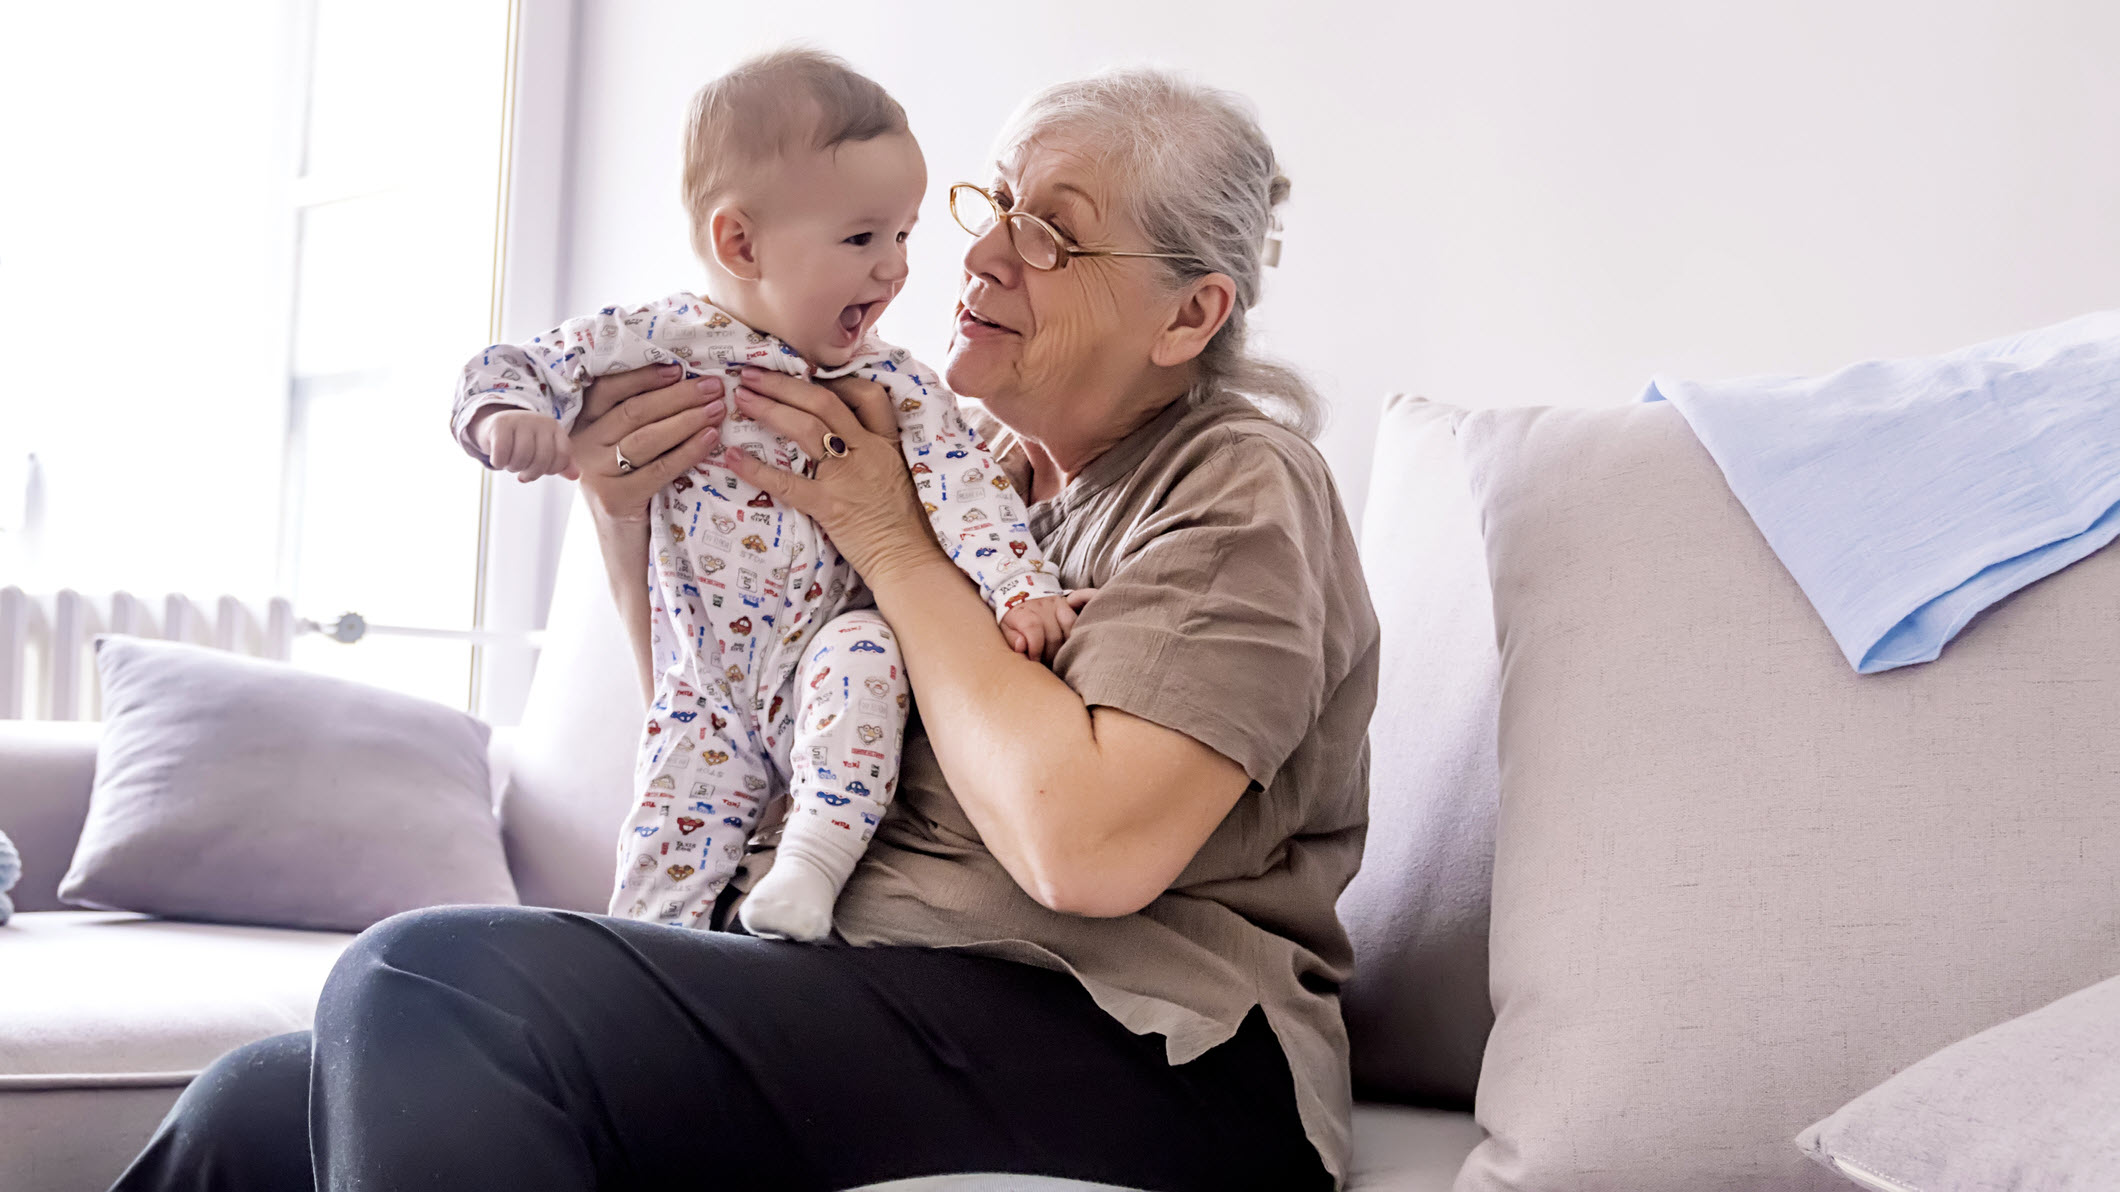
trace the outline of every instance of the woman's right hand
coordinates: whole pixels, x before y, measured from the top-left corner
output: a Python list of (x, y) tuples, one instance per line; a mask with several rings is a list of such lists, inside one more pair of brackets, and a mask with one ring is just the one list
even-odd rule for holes
[[(599, 521), (616, 524), (647, 522), (652, 496), (678, 476), (706, 460), (720, 445), (720, 425), (725, 413), (724, 383), (718, 375), (687, 381), (675, 364), (606, 375), (591, 383), (569, 441), (585, 498)], [(621, 453), (633, 468), (622, 473), (618, 462)]]

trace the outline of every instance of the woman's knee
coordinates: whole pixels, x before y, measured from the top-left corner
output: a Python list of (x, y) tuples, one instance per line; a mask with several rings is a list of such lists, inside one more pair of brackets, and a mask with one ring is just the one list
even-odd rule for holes
[(343, 953), (337, 967), (339, 971), (380, 966), (424, 972), (431, 967), (448, 964), (472, 938), (518, 908), (459, 906), (422, 908), (397, 914), (368, 927)]
[(503, 906), (444, 906), (399, 913), (368, 928), (341, 955), (328, 978), (318, 1005), (318, 1028), (352, 1015), (365, 1017), (379, 1009), (390, 1009), (405, 999), (425, 999), (453, 992), (479, 997), (504, 994), (519, 978), (522, 958), (552, 951), (551, 940), (565, 913), (536, 908)]

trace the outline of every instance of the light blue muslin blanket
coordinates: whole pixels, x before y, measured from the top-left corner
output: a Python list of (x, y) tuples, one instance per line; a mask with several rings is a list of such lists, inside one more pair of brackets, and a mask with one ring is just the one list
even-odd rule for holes
[(1711, 383), (1653, 381), (1643, 400), (1668, 399), (1684, 415), (1775, 552), (1817, 610), (1850, 664), (1865, 674), (1932, 660), (1974, 615), (2002, 598), (2096, 551), (2120, 535), (2120, 311), (2109, 311), (1937, 356), (1861, 363), (1820, 378), (1753, 378)]

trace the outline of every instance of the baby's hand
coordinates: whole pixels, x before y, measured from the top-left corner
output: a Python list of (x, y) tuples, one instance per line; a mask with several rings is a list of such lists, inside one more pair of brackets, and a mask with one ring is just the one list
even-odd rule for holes
[(1095, 589), (1080, 589), (1059, 597), (1045, 597), (1026, 601), (1007, 611), (1000, 620), (1004, 635), (1012, 649), (1030, 658), (1050, 665), (1071, 632), (1078, 611), (1095, 593)]
[(514, 473), (524, 483), (553, 473), (578, 480), (579, 473), (571, 458), (568, 434), (554, 418), (531, 411), (497, 407), (478, 415), (473, 427), (473, 437), (495, 469)]

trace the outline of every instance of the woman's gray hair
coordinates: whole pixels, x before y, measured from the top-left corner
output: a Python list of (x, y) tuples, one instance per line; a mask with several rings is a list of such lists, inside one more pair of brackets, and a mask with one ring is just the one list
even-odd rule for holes
[(1231, 316), (1198, 358), (1202, 378), (1188, 398), (1196, 402), (1217, 391), (1244, 394), (1281, 422), (1310, 437), (1318, 431), (1324, 406), (1315, 389), (1295, 370), (1250, 352), (1247, 343), (1247, 314), (1258, 300), (1268, 245), (1279, 225), (1274, 209), (1288, 196), (1289, 184), (1248, 102), (1234, 93), (1198, 84), (1167, 70), (1132, 67), (1049, 87), (1028, 99), (1004, 128), (997, 145), (997, 161), (1011, 161), (1027, 146), (1058, 133), (1099, 148), (1102, 165), (1117, 171), (1113, 187), (1154, 251), (1181, 254), (1185, 259), (1160, 261), (1179, 287), (1214, 272), (1229, 276), (1236, 289)]

